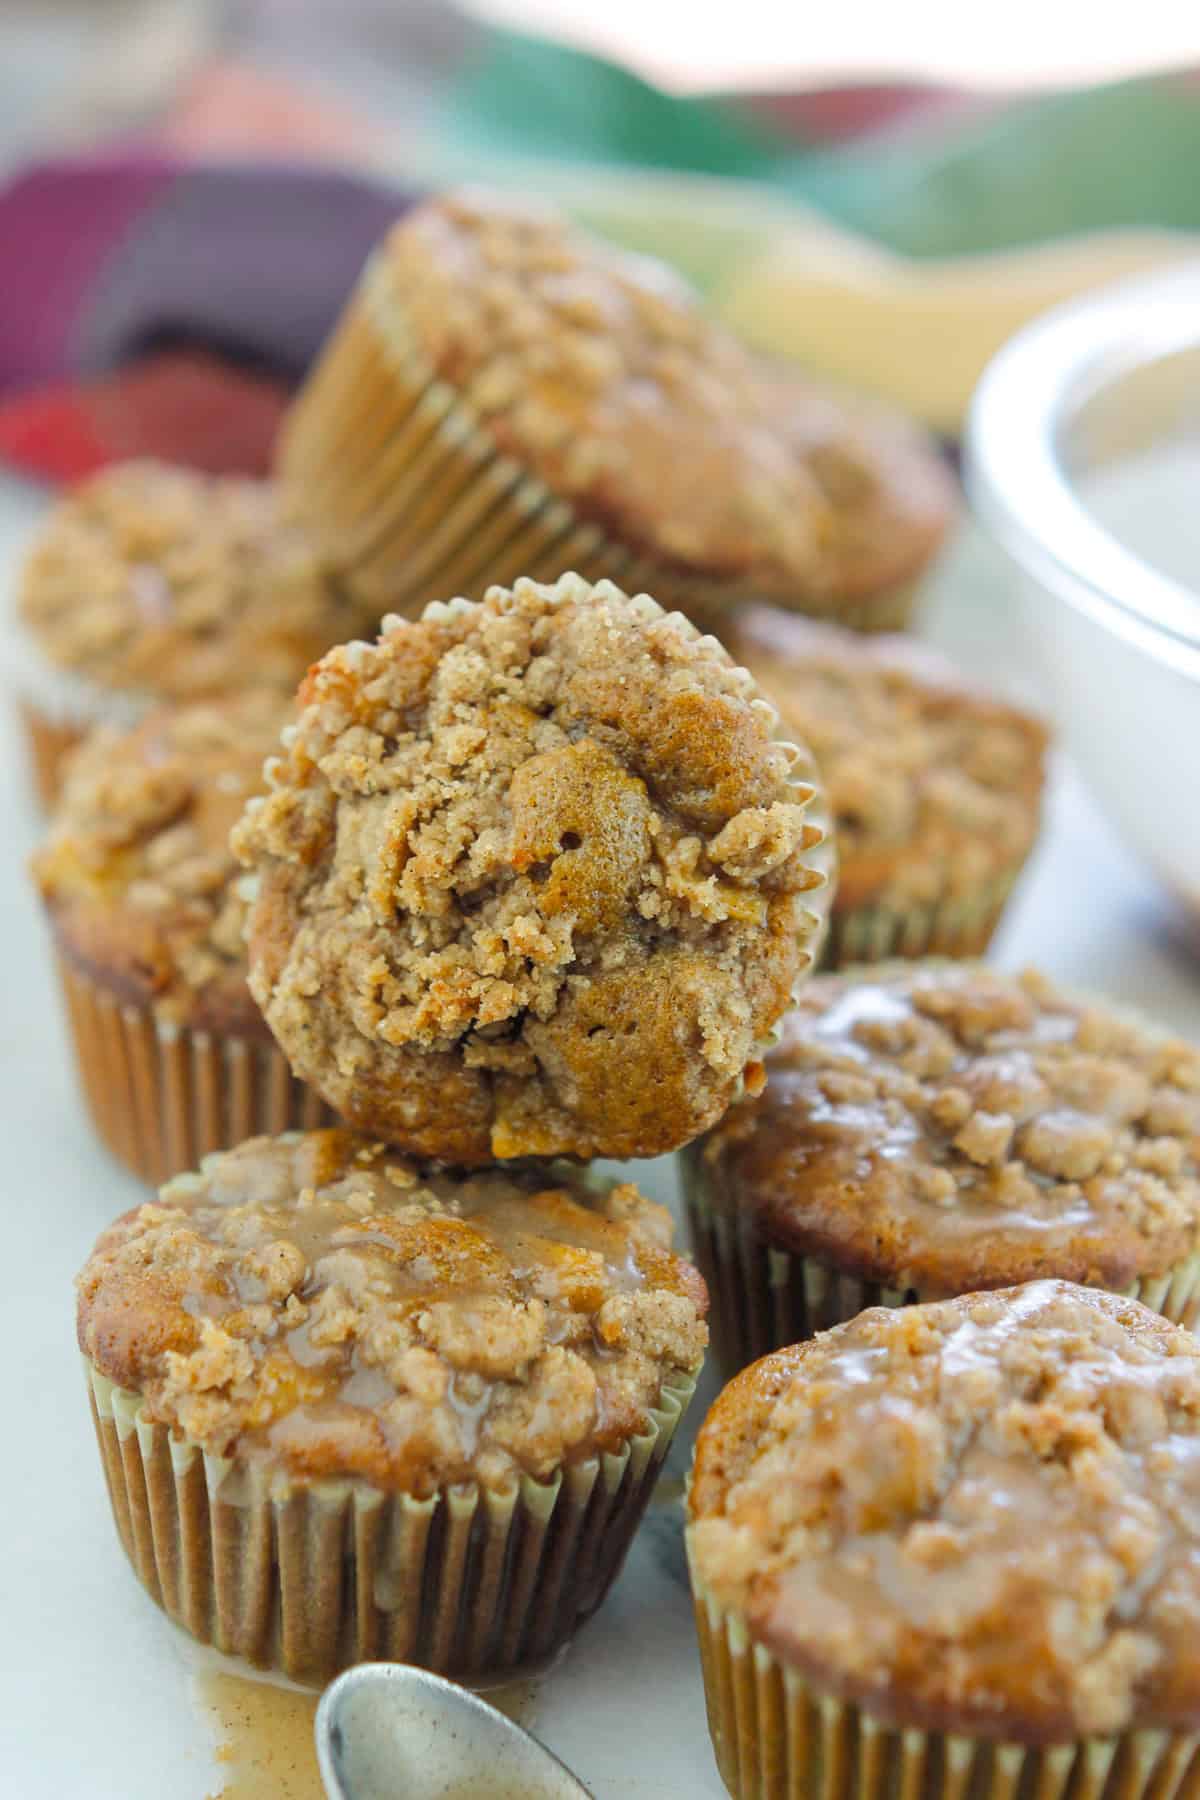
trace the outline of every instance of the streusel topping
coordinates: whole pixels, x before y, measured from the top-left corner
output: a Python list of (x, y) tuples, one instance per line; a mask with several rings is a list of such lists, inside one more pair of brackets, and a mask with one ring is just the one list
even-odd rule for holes
[(767, 1061), (766, 1092), (737, 1106), (713, 1131), (702, 1150), (730, 1204), (749, 1210), (768, 1239), (901, 1289), (911, 1286), (927, 1296), (1003, 1285), (1047, 1272), (1114, 1288), (1172, 1268), (1197, 1252), (1200, 1229), (1200, 1050), (1097, 1002), (1060, 991), (1035, 972), (1012, 978), (975, 964), (896, 965), (875, 976), (823, 977), (807, 985)]
[(1200, 1726), (1200, 1341), (1131, 1300), (1048, 1281), (909, 1309), (878, 1309), (749, 1367), (723, 1392), (699, 1434), (690, 1500), (692, 1558), (702, 1584), (745, 1617), (752, 1634), (826, 1690), (851, 1697), (887, 1723), (1035, 1743), (1116, 1734), (1132, 1726)]
[(943, 533), (952, 506), (950, 485), (936, 452), (914, 428), (846, 406), (807, 383), (769, 368), (707, 315), (686, 284), (661, 264), (619, 252), (574, 230), (558, 212), (504, 197), (462, 192), (433, 200), (407, 214), (388, 239), (367, 293), (385, 330), (397, 297), (422, 355), (463, 394), (502, 450), (533, 464), (552, 490), (668, 569), (802, 602), (858, 591), (873, 581), (902, 578), (926, 560)]
[(249, 885), (229, 847), (229, 834), (250, 796), (264, 790), (263, 762), (279, 745), (279, 734), (292, 709), (277, 691), (249, 690), (223, 701), (204, 701), (155, 712), (128, 733), (100, 728), (74, 754), (46, 842), (33, 859), (32, 870), (65, 954), (97, 970), (109, 985), (125, 990), (130, 1000), (153, 1003), (161, 1016), (193, 1024), (223, 1021), (262, 1031), (262, 1020), (246, 986), (245, 930)]
[(19, 592), (19, 615), (50, 663), (106, 687), (158, 699), (189, 699), (256, 685), (293, 691), (309, 664), (335, 643), (374, 623), (323, 574), (299, 524), (283, 521), (273, 486), (249, 479), (216, 477), (148, 460), (119, 464), (91, 478), (55, 506), (25, 565)]
[(815, 923), (801, 896), (819, 881), (805, 858), (821, 835), (804, 817), (814, 790), (800, 778), (801, 753), (775, 740), (776, 715), (718, 645), (648, 601), (568, 575), (551, 589), (526, 581), (481, 603), (432, 607), (420, 621), (391, 620), (380, 641), (332, 651), (306, 683), (303, 712), (265, 803), (249, 811), (233, 842), (262, 883), (250, 920), (251, 986), (295, 1070), (353, 1123), (424, 1154), (462, 1163), (528, 1154), (647, 1155), (674, 1148), (721, 1114), (807, 963)]
[(216, 1454), (274, 1459), (298, 1477), (359, 1476), (397, 1490), (424, 1494), (445, 1483), (474, 1479), (497, 1488), (522, 1471), (544, 1479), (562, 1463), (619, 1447), (646, 1426), (663, 1384), (698, 1367), (706, 1342), (704, 1287), (694, 1269), (670, 1252), (670, 1217), (630, 1184), (591, 1184), (583, 1174), (551, 1167), (457, 1176), (428, 1170), (390, 1149), (339, 1130), (251, 1140), (167, 1184), (157, 1199), (123, 1216), (101, 1237), (79, 1280), (79, 1343), (105, 1376), (144, 1395), (150, 1414)]
[(903, 637), (867, 638), (800, 619), (772, 608), (739, 609), (723, 635), (736, 659), (750, 669), (786, 722), (811, 747), (825, 782), (837, 827), (841, 904), (859, 906), (881, 888), (900, 904), (977, 891), (994, 875), (1027, 856), (1037, 836), (1047, 733), (1034, 717), (967, 684), (947, 660)]

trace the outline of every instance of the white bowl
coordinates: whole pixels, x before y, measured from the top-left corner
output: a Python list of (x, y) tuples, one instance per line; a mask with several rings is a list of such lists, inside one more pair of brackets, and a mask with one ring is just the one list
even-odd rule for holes
[[(1200, 265), (1154, 282), (1131, 284), (1057, 310), (1018, 334), (989, 366), (976, 393), (966, 435), (966, 482), (975, 511), (1021, 570), (1021, 610), (1031, 659), (1062, 735), (1101, 801), (1127, 838), (1200, 922)], [(1066, 905), (1086, 905), (1086, 894), (1063, 897)]]

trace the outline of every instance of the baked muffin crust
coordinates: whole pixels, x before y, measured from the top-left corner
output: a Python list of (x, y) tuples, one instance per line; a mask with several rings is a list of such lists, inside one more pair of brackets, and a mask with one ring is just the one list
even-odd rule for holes
[(229, 834), (250, 795), (264, 790), (263, 767), (291, 710), (281, 693), (249, 689), (230, 698), (161, 709), (128, 732), (99, 728), (72, 756), (62, 796), (47, 838), (30, 865), (63, 953), (133, 1004), (153, 1004), (160, 1018), (196, 1026), (222, 1026), (243, 1033), (269, 1035), (246, 985), (245, 925), (248, 908), (246, 879), (229, 847)]
[(936, 451), (917, 429), (765, 365), (705, 312), (688, 287), (666, 267), (587, 238), (552, 209), (473, 191), (439, 197), (408, 213), (388, 238), (367, 296), (385, 330), (396, 294), (421, 355), (470, 403), (501, 451), (532, 467), (554, 493), (667, 571), (797, 603), (828, 602), (909, 578), (928, 560), (944, 532), (953, 507), (951, 482)]
[(749, 1216), (766, 1241), (874, 1281), (930, 1297), (1010, 1284), (1048, 1273), (1114, 1289), (1167, 1270), (1196, 1253), (1200, 1219), (1200, 1051), (1084, 997), (1063, 993), (1034, 972), (1015, 978), (972, 964), (893, 965), (869, 977), (825, 976), (807, 985), (768, 1059), (765, 1092), (736, 1106), (698, 1152), (719, 1175), (713, 1188)]
[(419, 621), (388, 620), (380, 642), (336, 649), (316, 667), (302, 692), (303, 711), (264, 803), (249, 810), (233, 844), (261, 881), (250, 919), (251, 987), (294, 1069), (349, 1121), (417, 1152), (462, 1164), (527, 1154), (650, 1155), (676, 1147), (723, 1111), (807, 963), (816, 922), (801, 897), (820, 880), (805, 860), (821, 834), (804, 816), (812, 795), (798, 750), (775, 741), (776, 715), (718, 645), (651, 602), (568, 575), (554, 585), (493, 589), (483, 603), (431, 607)]
[(839, 881), (835, 907), (845, 912), (886, 898), (897, 907), (975, 894), (1029, 854), (1038, 834), (1047, 732), (1033, 716), (968, 684), (945, 658), (903, 636), (865, 637), (765, 607), (748, 607), (734, 613), (722, 635), (735, 658), (750, 669), (787, 724), (811, 748), (825, 783), (837, 830)]
[(1200, 1705), (1200, 1342), (1135, 1302), (1060, 1282), (1041, 1283), (905, 1309), (876, 1309), (800, 1345), (775, 1352), (741, 1373), (720, 1396), (699, 1435), (689, 1504), (692, 1563), (701, 1583), (746, 1619), (751, 1634), (824, 1691), (850, 1698), (894, 1727), (968, 1732), (1031, 1744), (1116, 1734), (1132, 1726), (1197, 1729)]
[(243, 478), (215, 477), (148, 459), (118, 464), (87, 480), (55, 506), (26, 563), (18, 594), (19, 617), (52, 667), (122, 694), (161, 700), (186, 700), (253, 686), (272, 686), (292, 692), (311, 661), (370, 622), (321, 569), (299, 523), (283, 520), (272, 484)]
[(81, 1350), (106, 1377), (145, 1396), (149, 1414), (212, 1452), (272, 1464), (301, 1479), (356, 1475), (390, 1490), (426, 1495), (445, 1483), (473, 1480), (498, 1488), (523, 1471), (543, 1479), (564, 1462), (617, 1448), (644, 1427), (664, 1381), (698, 1366), (706, 1343), (704, 1285), (692, 1267), (670, 1252), (670, 1217), (629, 1184), (604, 1184), (560, 1168), (489, 1170), (473, 1175), (440, 1174), (342, 1129), (251, 1140), (166, 1185), (157, 1199), (123, 1216), (101, 1237), (79, 1280), (78, 1336)]

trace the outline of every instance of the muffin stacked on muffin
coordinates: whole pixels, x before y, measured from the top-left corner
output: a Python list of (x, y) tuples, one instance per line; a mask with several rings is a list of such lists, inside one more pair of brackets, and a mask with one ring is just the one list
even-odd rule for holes
[(259, 883), (248, 925), (252, 988), (295, 1069), (353, 1124), (416, 1151), (466, 1164), (519, 1155), (644, 1156), (676, 1148), (719, 1117), (744, 1082), (758, 1085), (762, 1050), (812, 957), (824, 903), (810, 759), (778, 736), (776, 713), (718, 644), (651, 600), (567, 575), (550, 588), (525, 580), (476, 604), (431, 605), (419, 621), (387, 620), (380, 642), (332, 651), (304, 685), (301, 716), (233, 843)]
[(131, 725), (155, 705), (224, 695), (258, 685), (290, 695), (309, 664), (330, 647), (375, 622), (320, 566), (303, 525), (282, 518), (274, 485), (249, 479), (214, 477), (149, 460), (118, 464), (85, 482), (53, 509), (26, 562), (18, 594), (12, 674), (19, 695), (41, 797), (47, 804), (56, 796), (61, 758), (95, 724)]
[(64, 790), (32, 869), (51, 927), (84, 1094), (97, 1130), (110, 1150), (144, 1179), (155, 1184), (254, 1133), (322, 1124), (332, 1116), (322, 1102), (294, 1078), (248, 989), (244, 932), (248, 906), (247, 881), (229, 847), (229, 834), (250, 796), (264, 791), (263, 763), (276, 748), (290, 709), (282, 693), (250, 688), (223, 700), (195, 701), (156, 711), (128, 732), (100, 728), (68, 760)]
[(777, 714), (722, 648), (655, 602), (570, 576), (386, 621), (382, 638), (329, 652), (303, 685), (300, 709), (232, 841), (248, 868), (234, 890), (248, 908), (249, 983), (296, 1074), (358, 1128), (258, 1138), (204, 1161), (103, 1236), (81, 1279), (79, 1330), (119, 1533), (148, 1591), (197, 1637), (307, 1680), (367, 1655), (395, 1655), (481, 1680), (545, 1661), (599, 1602), (620, 1565), (703, 1357), (707, 1300), (701, 1277), (670, 1251), (670, 1219), (630, 1187), (514, 1157), (641, 1155), (676, 1147), (761, 1081), (761, 1053), (815, 952), (823, 905), (820, 808), (805, 752), (779, 739)]
[(734, 1107), (711, 1133), (685, 1151), (685, 1181), (697, 1254), (713, 1293), (715, 1341), (728, 1368), (837, 1323), (880, 1301), (894, 1306), (1054, 1275), (1136, 1296), (1174, 1320), (1191, 1326), (1200, 1307), (1200, 1050), (1100, 1001), (1060, 991), (1040, 975), (1009, 977), (976, 965), (943, 963), (820, 977), (805, 989), (768, 1058), (766, 1090)]
[(906, 620), (915, 583), (936, 550), (952, 512), (952, 483), (936, 451), (914, 427), (768, 367), (708, 316), (673, 271), (584, 237), (551, 209), (498, 196), (457, 192), (410, 211), (376, 251), (321, 359), (285, 421), (279, 465), (281, 485), (317, 535), (322, 555), (354, 591), (379, 608), (414, 613), (429, 597), (457, 592), (478, 598), (492, 582), (556, 578), (565, 568), (639, 588), (706, 620), (749, 594), (869, 629), (894, 628)]
[(823, 962), (831, 968), (901, 956), (978, 955), (986, 949), (1038, 834), (1047, 733), (1034, 717), (965, 681), (948, 661), (912, 639), (896, 636), (865, 638), (761, 606), (734, 610), (721, 635), (737, 661), (750, 670), (783, 718), (812, 751), (825, 785), (835, 828), (839, 875)]

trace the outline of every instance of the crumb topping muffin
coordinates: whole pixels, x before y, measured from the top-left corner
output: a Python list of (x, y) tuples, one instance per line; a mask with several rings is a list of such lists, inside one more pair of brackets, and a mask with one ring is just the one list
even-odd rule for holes
[(786, 722), (811, 748), (827, 788), (837, 836), (840, 881), (834, 907), (843, 913), (885, 898), (894, 908), (978, 892), (1000, 872), (1021, 865), (1033, 847), (1039, 827), (1047, 732), (1035, 717), (968, 684), (946, 659), (902, 636), (865, 637), (763, 607), (751, 607), (733, 614), (723, 636), (735, 658), (751, 670)]
[(751, 1635), (824, 1692), (851, 1699), (889, 1725), (977, 1734), (1030, 1744), (1118, 1734), (1130, 1726), (1197, 1728), (1200, 1705), (1200, 1342), (1137, 1303), (1054, 1280), (897, 1311), (877, 1307), (807, 1343), (778, 1351), (747, 1369), (724, 1390), (700, 1431), (690, 1495), (690, 1550), (696, 1580), (745, 1620)]
[(506, 197), (461, 191), (414, 208), (394, 229), (382, 251), (387, 289), (401, 296), (407, 325), (424, 357), (468, 402), (503, 452), (533, 466), (552, 491), (662, 569), (801, 605), (908, 578), (929, 559), (952, 512), (952, 484), (935, 450), (915, 428), (852, 404), (764, 364), (706, 313), (686, 284), (660, 263), (626, 254), (577, 232), (556, 210)]
[(1036, 972), (1010, 977), (974, 964), (893, 967), (870, 977), (824, 976), (807, 985), (768, 1058), (766, 1091), (736, 1107), (712, 1132), (699, 1153), (719, 1174), (718, 1186), (766, 1240), (864, 1278), (931, 1297), (1026, 1280), (1048, 1272), (1081, 1282), (1120, 1289), (1195, 1256), (1200, 1228), (1200, 1050), (1090, 999), (1062, 992)]
[(264, 789), (263, 762), (275, 750), (290, 709), (283, 696), (270, 690), (248, 690), (229, 698), (158, 710), (127, 733), (101, 727), (73, 754), (63, 794), (45, 843), (32, 860), (32, 873), (50, 915), (60, 950), (135, 1005), (153, 1004), (159, 1017), (266, 1035), (260, 1013), (247, 988), (244, 931), (248, 908), (246, 880), (229, 847), (229, 835), (249, 796)]
[(145, 459), (119, 464), (91, 478), (55, 506), (25, 565), (18, 595), (18, 615), (51, 668), (121, 694), (143, 698), (184, 700), (257, 685), (292, 690), (312, 660), (368, 622), (319, 566), (301, 525), (283, 520), (273, 485), (248, 479), (217, 477)]
[(168, 1184), (157, 1199), (123, 1216), (102, 1236), (79, 1279), (78, 1337), (84, 1355), (110, 1380), (143, 1396), (148, 1415), (217, 1455), (270, 1462), (298, 1478), (361, 1477), (386, 1489), (421, 1495), (460, 1480), (500, 1487), (522, 1472), (543, 1479), (564, 1463), (617, 1448), (640, 1430), (671, 1372), (695, 1372), (706, 1345), (704, 1287), (694, 1269), (670, 1252), (670, 1217), (629, 1184), (595, 1185), (579, 1172), (546, 1167), (455, 1175), (430, 1171), (387, 1147), (335, 1130), (252, 1140)]
[(431, 606), (420, 621), (388, 620), (381, 640), (335, 650), (316, 667), (302, 692), (303, 710), (264, 804), (252, 805), (233, 843), (261, 881), (250, 919), (251, 988), (294, 1067), (350, 1122), (422, 1153), (465, 1164), (525, 1154), (649, 1155), (673, 1148), (719, 1116), (789, 998), (817, 924), (801, 897), (821, 880), (805, 859), (822, 835), (805, 817), (814, 789), (800, 777), (805, 755), (775, 738), (776, 715), (718, 645), (648, 600), (566, 576), (551, 589), (525, 581), (482, 602)]

